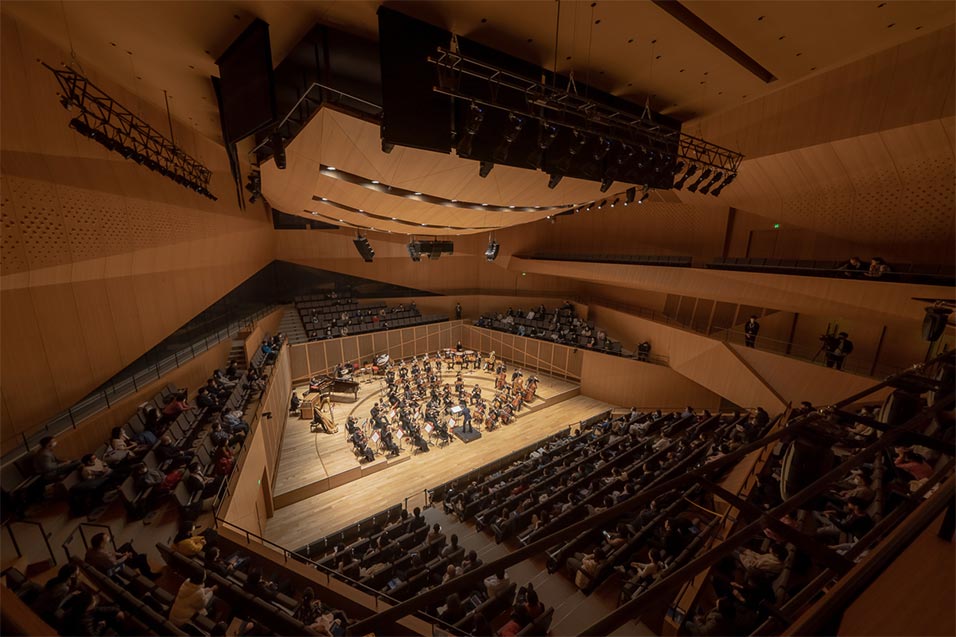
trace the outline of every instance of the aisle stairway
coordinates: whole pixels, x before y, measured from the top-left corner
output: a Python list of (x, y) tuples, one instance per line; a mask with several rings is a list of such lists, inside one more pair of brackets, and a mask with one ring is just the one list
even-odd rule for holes
[[(582, 594), (570, 579), (562, 573), (548, 574), (545, 558), (536, 557), (524, 561), (508, 569), (508, 577), (520, 587), (531, 582), (545, 606), (553, 606), (555, 610), (550, 631), (551, 635), (575, 635), (598, 619), (616, 609), (619, 585), (617, 576), (610, 577), (589, 596)], [(457, 533), (460, 545), (469, 550), (475, 550), (482, 561), (486, 563), (503, 556), (519, 546), (512, 540), (507, 540), (497, 545), (492, 534), (477, 531), (473, 522), (461, 523), (456, 516), (445, 514), (440, 505), (425, 510), (424, 515), (429, 525), (440, 523), (446, 536)], [(638, 620), (626, 623), (613, 635), (649, 636), (656, 634)]]
[(303, 326), (298, 312), (294, 305), (285, 306), (285, 311), (280, 322), (279, 330), (287, 336), (289, 345), (299, 344), (308, 342), (308, 338), (305, 330)]

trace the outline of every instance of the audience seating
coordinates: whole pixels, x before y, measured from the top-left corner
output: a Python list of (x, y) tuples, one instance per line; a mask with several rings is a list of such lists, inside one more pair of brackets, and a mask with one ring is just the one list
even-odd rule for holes
[[(847, 278), (847, 272), (839, 269), (843, 262), (820, 260), (806, 260), (763, 258), (729, 257), (727, 258), (716, 258), (705, 266), (711, 269), (733, 270), (807, 276)], [(890, 271), (876, 278), (870, 278), (860, 273), (852, 277), (860, 280), (910, 283), (953, 286), (956, 281), (953, 264), (902, 264), (892, 263)]]

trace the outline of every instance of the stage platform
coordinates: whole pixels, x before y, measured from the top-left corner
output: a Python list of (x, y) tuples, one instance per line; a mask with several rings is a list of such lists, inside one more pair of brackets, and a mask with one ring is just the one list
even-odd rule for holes
[[(339, 429), (337, 434), (311, 433), (308, 419), (291, 418), (286, 427), (273, 491), (274, 505), (277, 509), (406, 461), (419, 455), (446, 454), (462, 443), (457, 440), (444, 446), (433, 445), (427, 454), (415, 451), (405, 442), (400, 456), (386, 459), (383, 454), (377, 454), (374, 462), (360, 464), (353, 453), (352, 445), (348, 442), (344, 424), (348, 416), (354, 415), (361, 423), (367, 418), (374, 403), (384, 399), (385, 382), (381, 376), (362, 379), (357, 401), (352, 403), (332, 403), (332, 416)], [(578, 395), (580, 385), (538, 374), (540, 380), (535, 400), (525, 405), (512, 425), (501, 427), (492, 432), (481, 432), (486, 437), (506, 434), (509, 429), (525, 426), (531, 414), (554, 406)], [(465, 370), (462, 377), (469, 392), (477, 382), (486, 398), (494, 395), (494, 375), (476, 370)], [(442, 371), (443, 381), (453, 385), (457, 372)], [(293, 388), (301, 397), (306, 389), (307, 385)], [(533, 373), (522, 369), (526, 379)], [(508, 379), (515, 367), (509, 367)]]
[[(400, 456), (387, 459), (380, 455), (373, 463), (359, 464), (346, 438), (344, 422), (352, 412), (362, 421), (379, 395), (378, 382), (362, 385), (357, 403), (334, 405), (333, 412), (340, 431), (336, 434), (311, 433), (306, 420), (291, 420), (286, 427), (274, 491), (275, 516), (268, 521), (266, 537), (287, 546), (297, 546), (298, 537), (304, 542), (319, 536), (323, 528), (332, 531), (379, 509), (429, 488), (613, 406), (604, 402), (581, 396), (577, 384), (539, 375), (540, 381), (536, 400), (523, 410), (514, 423), (483, 434), (481, 438), (467, 445), (457, 440), (443, 447), (434, 445), (428, 453), (413, 452), (405, 446)], [(478, 372), (464, 374), (466, 385), (480, 384), (486, 397), (493, 387), (494, 376)], [(450, 382), (455, 378), (452, 374), (445, 376)]]

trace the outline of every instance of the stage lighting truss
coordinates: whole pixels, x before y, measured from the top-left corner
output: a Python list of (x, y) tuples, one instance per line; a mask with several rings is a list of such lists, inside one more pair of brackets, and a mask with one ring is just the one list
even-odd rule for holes
[[(640, 116), (621, 112), (612, 107), (586, 98), (573, 91), (528, 78), (473, 58), (439, 47), (435, 56), (429, 56), (428, 61), (436, 66), (438, 79), (433, 91), (486, 107), (508, 111), (510, 121), (543, 120), (554, 126), (570, 129), (582, 147), (587, 138), (596, 140), (595, 156), (605, 156), (611, 144), (620, 144), (622, 152), (618, 156), (617, 162), (642, 162), (658, 172), (670, 161), (676, 161), (678, 166), (695, 166), (724, 174), (724, 182), (711, 184), (711, 194), (717, 194), (735, 178), (743, 158), (742, 154), (653, 121), (647, 111)], [(512, 94), (516, 91), (524, 95), (524, 107), (499, 102), (499, 93)], [(510, 143), (503, 143), (505, 154)], [(678, 154), (672, 156), (675, 147)]]
[(187, 154), (159, 132), (93, 84), (84, 76), (69, 68), (55, 69), (44, 63), (45, 67), (52, 72), (60, 87), (59, 102), (68, 110), (76, 113), (69, 125), (79, 133), (101, 144), (108, 149), (117, 153), (169, 178), (177, 183), (214, 201), (218, 199), (208, 190), (212, 172), (201, 163)]

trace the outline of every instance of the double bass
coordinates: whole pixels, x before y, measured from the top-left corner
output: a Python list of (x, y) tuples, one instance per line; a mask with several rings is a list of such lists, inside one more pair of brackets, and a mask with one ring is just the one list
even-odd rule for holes
[(495, 387), (499, 390), (504, 389), (506, 385), (506, 372), (502, 370), (498, 374), (496, 378), (496, 383)]
[(536, 390), (538, 385), (538, 380), (533, 377), (528, 380), (526, 388), (524, 394), (524, 402), (529, 403), (533, 401), (536, 394)]

